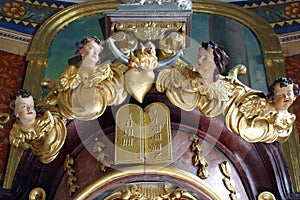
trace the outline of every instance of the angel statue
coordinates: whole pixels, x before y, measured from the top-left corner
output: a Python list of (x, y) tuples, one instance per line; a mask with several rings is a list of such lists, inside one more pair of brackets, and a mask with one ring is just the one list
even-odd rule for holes
[(223, 113), (227, 103), (228, 104), (230, 97), (233, 96), (232, 90), (233, 86), (223, 76), (219, 75), (224, 72), (226, 64), (229, 62), (229, 57), (224, 50), (224, 48), (211, 41), (209, 42), (203, 42), (201, 47), (199, 50), (198, 58), (194, 68), (189, 66), (176, 66), (178, 67), (164, 69), (159, 72), (156, 82), (156, 89), (160, 92), (165, 92), (170, 101), (175, 105), (186, 111), (191, 111), (198, 107), (203, 114), (209, 117), (213, 117)]
[(48, 111), (43, 112), (40, 108), (36, 107), (36, 99), (34, 99), (29, 91), (22, 89), (11, 95), (10, 100), (9, 106), (16, 120), (13, 125), (13, 127), (10, 131), (9, 139), (12, 146), (20, 150), (25, 150), (30, 148), (35, 155), (39, 156), (40, 161), (45, 164), (52, 162), (56, 158), (60, 151), (65, 141), (67, 133), (66, 126), (66, 119), (60, 116), (59, 114)]
[(68, 66), (61, 75), (58, 89), (57, 87), (48, 80), (43, 81), (43, 86), (52, 88), (52, 91), (44, 99), (46, 104), (58, 105), (59, 111), (62, 115), (68, 119), (90, 120), (95, 119), (102, 115), (108, 105), (119, 105), (126, 97), (121, 80), (122, 72), (118, 68), (113, 66), (109, 63), (100, 64), (100, 60), (99, 55), (103, 50), (100, 39), (95, 36), (83, 38), (81, 41), (76, 43), (77, 48), (76, 55), (80, 56), (81, 60), (78, 64)]
[(225, 126), (232, 132), (238, 135), (248, 142), (260, 142), (271, 143), (275, 141), (281, 142), (285, 142), (291, 133), (293, 124), (295, 120), (295, 115), (287, 111), (299, 94), (298, 86), (289, 78), (282, 78), (276, 79), (272, 86), (270, 86), (270, 93), (266, 96), (260, 91), (255, 90), (247, 86), (238, 80), (237, 75), (246, 73), (246, 67), (242, 65), (237, 65), (229, 71), (227, 76), (220, 75), (224, 70), (229, 58), (222, 47), (211, 41), (209, 42), (203, 42), (199, 52), (197, 61), (194, 68), (187, 65), (177, 66), (177, 67), (165, 69), (159, 72), (156, 83), (156, 87), (159, 92), (166, 92), (166, 95), (173, 104), (187, 111), (191, 111), (198, 107), (201, 113), (208, 117), (214, 117), (221, 114), (225, 116)]
[(291, 133), (296, 116), (288, 111), (289, 108), (300, 94), (297, 84), (293, 83), (292, 79), (288, 78), (277, 78), (269, 88), (269, 93), (266, 97), (262, 97), (259, 93), (250, 90), (241, 95), (237, 96), (226, 114), (226, 126), (234, 133), (238, 135), (248, 142), (260, 142), (271, 143), (275, 141), (282, 143), (286, 141)]

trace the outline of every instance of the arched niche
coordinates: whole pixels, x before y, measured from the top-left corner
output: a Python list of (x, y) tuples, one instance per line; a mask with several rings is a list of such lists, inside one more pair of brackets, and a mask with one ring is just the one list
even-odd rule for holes
[[(48, 65), (50, 49), (53, 42), (57, 34), (67, 28), (70, 23), (89, 17), (103, 14), (107, 10), (114, 10), (118, 8), (119, 2), (111, 0), (107, 2), (97, 1), (91, 1), (74, 5), (63, 10), (47, 20), (38, 30), (34, 38), (33, 38), (31, 46), (26, 58), (28, 62), (28, 66), (24, 84), (24, 88), (28, 89), (37, 96), (41, 96), (40, 82), (45, 76), (46, 69)], [(235, 5), (227, 3), (211, 1), (204, 1), (198, 0), (193, 2), (193, 13), (205, 14), (225, 17), (240, 23), (252, 32), (260, 45), (263, 59), (264, 68), (268, 86), (274, 81), (274, 78), (285, 76), (284, 63), (284, 58), (278, 38), (269, 24), (262, 18), (247, 10)], [(220, 34), (223, 34), (222, 30), (219, 30)], [(236, 65), (241, 63), (232, 63)], [(66, 67), (62, 65), (58, 67)]]

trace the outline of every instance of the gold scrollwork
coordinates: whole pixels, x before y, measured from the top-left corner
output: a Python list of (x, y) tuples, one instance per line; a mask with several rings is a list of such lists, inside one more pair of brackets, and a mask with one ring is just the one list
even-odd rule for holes
[(235, 184), (233, 180), (231, 178), (231, 168), (228, 162), (226, 161), (223, 162), (219, 164), (222, 174), (223, 172), (224, 177), (223, 181), (226, 188), (230, 193), (230, 195), (229, 195), (231, 200), (240, 200), (241, 198), (239, 194), (237, 192), (235, 188)]
[(101, 142), (98, 138), (95, 138), (93, 146), (93, 152), (96, 153), (97, 153), (97, 159), (100, 164), (100, 170), (104, 172), (106, 172), (107, 167), (110, 167), (112, 163), (113, 162), (108, 160), (105, 158), (111, 156), (103, 151), (103, 150), (105, 146), (105, 144)]
[(0, 116), (0, 129), (3, 129), (5, 124), (10, 120), (10, 115), (7, 113), (1, 113)]
[(66, 158), (65, 159), (64, 165), (64, 169), (67, 170), (68, 179), (67, 180), (67, 186), (68, 186), (70, 190), (69, 191), (69, 196), (73, 196), (71, 195), (76, 192), (80, 187), (76, 182), (77, 182), (77, 177), (73, 174), (75, 174), (75, 170), (71, 167), (74, 165), (74, 158), (67, 154)]
[(199, 168), (197, 172), (198, 176), (203, 179), (205, 179), (209, 177), (209, 173), (207, 169), (206, 168), (208, 165), (208, 163), (206, 159), (201, 155), (202, 149), (201, 145), (200, 144), (200, 140), (198, 136), (197, 135), (193, 135), (193, 140), (191, 145), (190, 146), (191, 151), (195, 152), (192, 158), (192, 162), (194, 166), (198, 166)]
[(114, 192), (105, 198), (104, 200), (108, 200), (112, 199), (119, 198), (123, 200), (132, 199), (142, 200), (143, 199), (155, 199), (159, 200), (166, 199), (181, 199), (192, 200), (196, 200), (196, 198), (191, 194), (185, 190), (179, 188), (175, 188), (167, 184), (166, 183), (163, 187), (159, 184), (158, 184), (152, 183), (154, 184), (138, 184), (128, 187), (119, 190)]
[[(177, 168), (157, 166), (153, 165), (138, 165), (133, 167), (126, 167), (121, 170), (115, 170), (102, 176), (102, 177), (92, 182), (87, 186), (80, 191), (73, 199), (76, 200), (89, 199), (92, 194), (94, 199), (96, 194), (103, 194), (96, 191), (100, 190), (109, 182), (116, 181), (120, 180), (120, 177), (124, 178), (128, 177), (144, 175), (166, 176), (175, 178), (187, 184), (191, 184), (200, 191), (204, 193), (212, 199), (217, 200), (223, 199), (216, 193), (214, 189), (204, 182), (198, 177), (184, 170), (177, 169)], [(114, 199), (113, 197), (110, 199)]]
[(161, 39), (164, 35), (166, 31), (179, 31), (184, 25), (183, 23), (177, 22), (152, 22), (149, 21), (145, 22), (139, 22), (131, 23), (133, 22), (127, 23), (113, 23), (111, 27), (112, 33), (114, 32), (112, 31), (131, 31), (134, 33), (135, 37), (142, 41), (153, 40), (157, 40)]

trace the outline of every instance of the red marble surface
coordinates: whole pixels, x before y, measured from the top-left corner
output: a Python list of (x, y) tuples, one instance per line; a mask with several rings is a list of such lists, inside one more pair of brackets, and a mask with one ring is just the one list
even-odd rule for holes
[[(286, 67), (286, 71), (287, 77), (288, 77), (292, 78), (294, 82), (298, 84), (300, 88), (300, 54), (292, 56), (290, 56), (286, 57), (285, 62)], [(296, 116), (297, 118), (295, 123), (298, 131), (299, 137), (300, 139), (300, 97), (298, 97), (294, 103), (292, 107), (293, 112)]]
[[(0, 113), (9, 113), (10, 111), (7, 105), (9, 100), (9, 96), (13, 93), (15, 93), (18, 89), (22, 88), (26, 67), (25, 57), (17, 55), (2, 51), (0, 51)], [(9, 153), (9, 140), (8, 142), (9, 131), (12, 126), (12, 119), (10, 119), (8, 123), (4, 125), (4, 129), (0, 129), (0, 186), (4, 185), (3, 184), (4, 177), (6, 165)]]

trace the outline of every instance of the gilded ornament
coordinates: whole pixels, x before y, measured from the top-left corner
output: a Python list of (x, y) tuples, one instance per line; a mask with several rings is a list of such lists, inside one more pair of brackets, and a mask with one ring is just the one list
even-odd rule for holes
[(146, 183), (140, 184), (138, 183), (116, 191), (111, 194), (104, 199), (105, 200), (119, 198), (123, 200), (127, 200), (131, 199), (142, 200), (150, 199), (161, 200), (168, 199), (172, 200), (179, 199), (194, 200), (198, 199), (193, 196), (193, 195), (186, 191), (186, 190), (174, 187), (168, 184), (163, 184), (153, 182), (155, 183)]
[(30, 148), (33, 153), (39, 157), (40, 161), (46, 164), (52, 162), (56, 158), (65, 142), (66, 137), (67, 133), (66, 126), (66, 119), (61, 116), (55, 112), (50, 112), (49, 110), (43, 111), (39, 108), (36, 107), (36, 100), (32, 96), (30, 92), (22, 89), (10, 96), (10, 107), (16, 119), (10, 132), (9, 139), (12, 146), (21, 151)]
[(95, 138), (92, 150), (93, 150), (94, 153), (97, 153), (97, 160), (99, 161), (100, 165), (100, 170), (104, 172), (106, 172), (107, 167), (110, 167), (112, 163), (112, 161), (109, 161), (107, 158), (107, 157), (111, 156), (103, 151), (105, 147), (105, 144), (101, 142), (98, 138)]
[(69, 189), (69, 196), (71, 197), (80, 187), (77, 183), (77, 177), (75, 175), (75, 170), (72, 168), (74, 164), (74, 158), (68, 154), (67, 153), (64, 163), (64, 170), (68, 171), (67, 172), (67, 177), (68, 175), (67, 181), (67, 185)]
[(228, 162), (226, 161), (225, 161), (221, 163), (220, 162), (219, 166), (222, 173), (224, 175), (223, 182), (226, 188), (230, 193), (229, 195), (231, 200), (240, 200), (241, 198), (239, 194), (237, 192), (235, 188), (235, 184), (231, 177), (231, 168)]
[(197, 135), (193, 135), (193, 140), (191, 145), (190, 146), (191, 151), (195, 154), (193, 155), (192, 159), (192, 162), (193, 166), (198, 166), (198, 169), (197, 174), (200, 178), (204, 179), (208, 178), (210, 174), (206, 168), (208, 165), (208, 163), (206, 159), (201, 155), (202, 151), (202, 148), (200, 143), (200, 139)]
[(150, 164), (172, 162), (172, 156), (171, 130), (170, 119), (170, 112), (167, 106), (161, 103), (156, 102), (148, 105), (144, 110), (141, 107), (134, 104), (128, 104), (121, 107), (118, 111), (116, 116), (115, 157), (115, 164), (132, 164), (136, 163), (145, 164)]
[(138, 42), (137, 38), (134, 37), (133, 33), (130, 32), (120, 31), (113, 34), (112, 34), (110, 38), (114, 41), (114, 43), (116, 46), (124, 55), (129, 56), (131, 51), (132, 52), (135, 51), (138, 47)]
[(7, 113), (1, 113), (0, 116), (0, 129), (3, 129), (5, 124), (10, 120), (10, 115)]
[(262, 192), (261, 192), (258, 197), (257, 200), (276, 200), (275, 196), (270, 192), (266, 191)]
[(29, 194), (29, 200), (45, 200), (46, 198), (46, 193), (44, 189), (42, 188), (38, 187), (33, 189), (32, 189)]
[[(271, 143), (276, 141), (282, 143), (287, 140), (292, 130), (296, 117), (293, 113), (288, 112), (288, 108), (293, 104), (299, 94), (298, 85), (293, 83), (292, 79), (288, 78), (277, 78), (269, 89), (269, 94), (266, 96), (261, 92), (250, 89), (239, 89), (234, 98), (231, 105), (228, 109), (225, 120), (226, 125), (229, 130), (238, 135), (248, 142), (260, 142)], [(234, 90), (235, 92), (238, 88), (237, 86)]]
[(130, 52), (130, 57), (128, 63), (129, 69), (124, 73), (125, 85), (127, 90), (129, 94), (133, 96), (138, 102), (142, 103), (144, 98), (146, 94), (151, 88), (154, 82), (155, 77), (154, 70), (158, 65), (158, 58), (157, 58), (154, 44), (151, 42), (149, 42), (144, 45), (140, 42), (141, 49), (134, 52)]
[(144, 42), (147, 41), (154, 41), (159, 40), (164, 37), (165, 33), (168, 31), (178, 31), (182, 28), (183, 24), (184, 23), (176, 22), (164, 22), (148, 21), (145, 21), (141, 22), (131, 22), (125, 23), (127, 22), (117, 23), (113, 23), (111, 26), (111, 31), (113, 32), (111, 35), (116, 32), (126, 31), (127, 32), (131, 32), (134, 36), (137, 39)]
[(171, 32), (171, 33), (167, 35), (159, 41), (159, 48), (161, 51), (163, 56), (167, 58), (170, 57), (174, 56), (178, 50), (182, 49), (183, 47), (184, 42), (184, 38), (180, 32)]
[[(144, 46), (146, 43), (157, 44), (153, 49), (157, 51), (158, 58), (157, 61), (157, 68), (169, 67), (177, 61), (185, 47), (185, 42), (186, 38), (185, 33), (185, 23), (181, 22), (168, 22), (146, 21), (138, 22), (115, 22), (111, 24), (111, 30), (110, 36), (107, 40), (110, 49), (115, 58), (125, 64), (128, 64), (130, 57), (130, 52), (135, 52), (139, 51), (139, 47)], [(166, 48), (167, 46), (172, 49), (167, 50)], [(153, 55), (156, 53), (152, 53)]]

